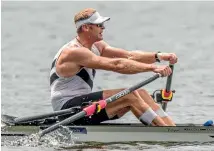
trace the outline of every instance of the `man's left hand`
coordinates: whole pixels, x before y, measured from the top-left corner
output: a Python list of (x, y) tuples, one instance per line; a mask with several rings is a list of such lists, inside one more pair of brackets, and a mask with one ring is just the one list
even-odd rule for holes
[(177, 57), (175, 53), (158, 53), (158, 58), (159, 56), (160, 60), (169, 61), (170, 64), (174, 64), (177, 63), (178, 58)]

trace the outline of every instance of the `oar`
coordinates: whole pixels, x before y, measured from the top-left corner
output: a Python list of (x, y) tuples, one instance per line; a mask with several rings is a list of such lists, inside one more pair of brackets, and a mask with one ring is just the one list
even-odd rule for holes
[(5, 123), (11, 125), (25, 123), (32, 121), (38, 120), (51, 117), (63, 115), (77, 112), (78, 109), (76, 108), (68, 108), (70, 109), (66, 109), (62, 110), (49, 113), (43, 114), (33, 116), (21, 117), (23, 118), (14, 117), (6, 115), (2, 115), (2, 119), (1, 120)]
[[(59, 128), (60, 126), (65, 125), (66, 125), (75, 121), (86, 116), (90, 116), (93, 115), (96, 109), (96, 104), (93, 104), (89, 106), (84, 108), (82, 111), (64, 120), (49, 127), (48, 128), (41, 131), (40, 131), (38, 135), (41, 137), (48, 133), (49, 133)], [(143, 86), (144, 86), (149, 83), (150, 83), (155, 80), (161, 76), (162, 75), (158, 73), (148, 79), (135, 85), (120, 92), (104, 100), (101, 100), (96, 103), (99, 104), (101, 109), (105, 108), (107, 104), (116, 100), (138, 89)]]
[[(172, 79), (173, 75), (174, 65), (170, 64), (169, 67), (171, 68), (172, 72), (172, 74), (167, 77), (166, 88), (166, 92), (170, 92), (171, 91), (171, 87)], [(162, 107), (164, 111), (166, 111), (167, 105), (168, 102), (164, 101), (162, 103)]]

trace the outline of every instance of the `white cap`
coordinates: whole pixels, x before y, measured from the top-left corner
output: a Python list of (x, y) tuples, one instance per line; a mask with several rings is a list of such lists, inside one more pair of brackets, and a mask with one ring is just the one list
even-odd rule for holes
[(89, 17), (89, 18), (81, 20), (76, 22), (76, 28), (78, 29), (84, 24), (100, 24), (105, 22), (106, 21), (110, 20), (110, 17), (105, 17), (101, 16), (98, 12), (94, 12), (96, 13), (92, 13), (94, 14)]

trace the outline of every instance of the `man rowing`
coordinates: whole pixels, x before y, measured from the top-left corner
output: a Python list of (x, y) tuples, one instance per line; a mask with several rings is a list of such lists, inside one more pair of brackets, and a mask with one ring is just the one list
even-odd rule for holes
[[(102, 99), (105, 99), (123, 90), (124, 89), (115, 89), (92, 92), (93, 84), (93, 80), (95, 77), (96, 69), (100, 69), (104, 70), (117, 72), (123, 74), (134, 74), (144, 72), (152, 72), (159, 73), (163, 76), (167, 76), (171, 74), (171, 70), (168, 66), (162, 65), (160, 66), (153, 64), (157, 61), (163, 60), (164, 61), (168, 61), (172, 64), (177, 63), (177, 56), (173, 53), (141, 52), (143, 51), (128, 51), (120, 48), (116, 48), (109, 45), (103, 40), (104, 23), (110, 19), (109, 17), (103, 17), (94, 9), (88, 8), (81, 11), (75, 15), (74, 20), (77, 32), (77, 36), (72, 40), (63, 46), (58, 52), (54, 58), (52, 65), (50, 76), (51, 96), (52, 105), (54, 110), (60, 110), (78, 106), (82, 106), (83, 103), (98, 101)], [(174, 122), (171, 119), (151, 97), (147, 91), (142, 89), (133, 92), (115, 101), (108, 104), (106, 108), (95, 114), (90, 117), (86, 117), (78, 120), (73, 123), (77, 125), (92, 124), (98, 124), (104, 121), (109, 120), (117, 119), (121, 117), (125, 114), (130, 111), (143, 123), (147, 125), (158, 126), (175, 126)]]

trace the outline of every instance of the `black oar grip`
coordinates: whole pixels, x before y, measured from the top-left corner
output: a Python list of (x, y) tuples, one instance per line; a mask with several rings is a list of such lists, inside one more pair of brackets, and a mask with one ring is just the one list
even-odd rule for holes
[(169, 92), (171, 90), (171, 86), (173, 74), (174, 66), (175, 65), (171, 64), (168, 66), (171, 68), (172, 72), (172, 74), (167, 77), (166, 88), (166, 92)]

